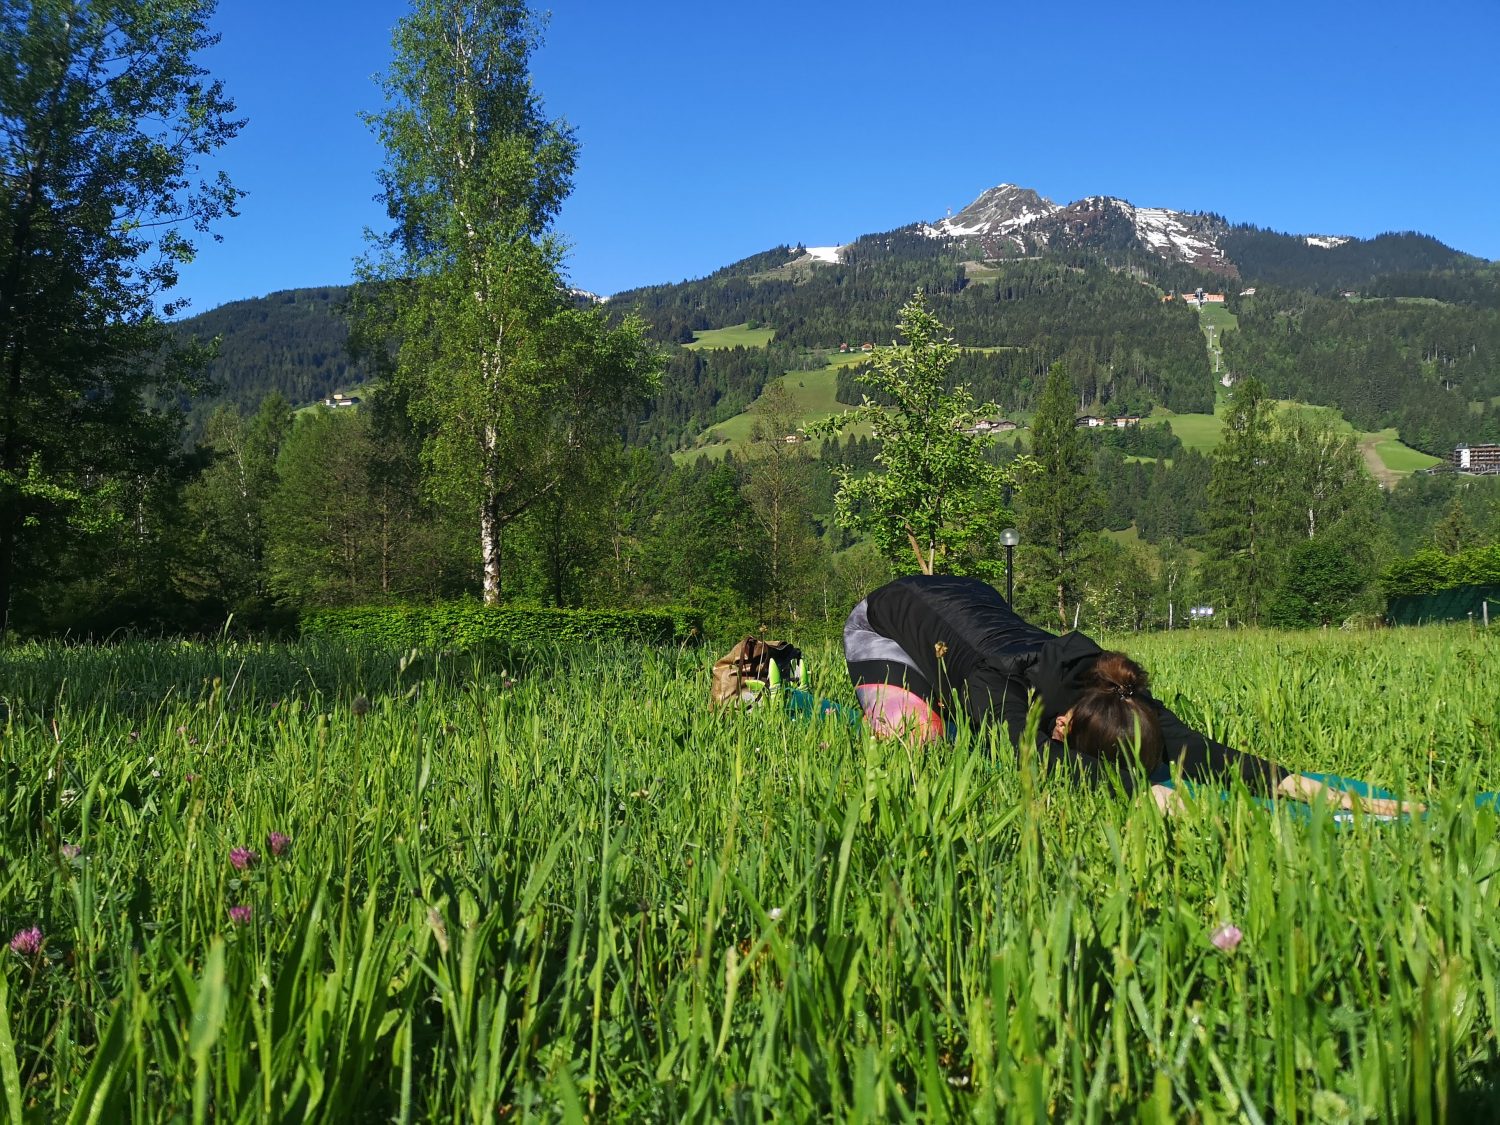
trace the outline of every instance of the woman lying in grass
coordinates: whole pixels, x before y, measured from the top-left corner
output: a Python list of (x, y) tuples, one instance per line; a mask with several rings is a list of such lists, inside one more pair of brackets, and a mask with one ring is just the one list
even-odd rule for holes
[(896, 580), (871, 593), (852, 611), (844, 630), (845, 655), (862, 711), (877, 737), (906, 732), (924, 741), (945, 736), (951, 724), (962, 723), (976, 731), (991, 723), (1003, 723), (1014, 745), (1022, 745), (1033, 698), (1039, 698), (1042, 713), (1036, 749), (1049, 768), (1077, 771), (1096, 784), (1117, 779), (1128, 792), (1148, 787), (1161, 807), (1172, 808), (1178, 799), (1172, 785), (1174, 768), (1181, 780), (1223, 788), (1237, 778), (1255, 795), (1329, 801), (1340, 807), (1359, 807), (1375, 815), (1393, 815), (1418, 809), (1395, 800), (1359, 797), (1330, 787), (1316, 777), (1285, 771), (1275, 763), (1232, 749), (1187, 726), (1150, 693), (1146, 671), (1123, 653), (1107, 652), (1079, 632), (1055, 636), (1021, 618), (995, 589), (971, 577), (917, 575)]

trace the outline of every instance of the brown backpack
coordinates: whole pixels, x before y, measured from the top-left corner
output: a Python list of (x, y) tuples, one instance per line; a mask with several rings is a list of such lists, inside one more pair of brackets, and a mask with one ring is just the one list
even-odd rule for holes
[(732, 703), (755, 703), (763, 689), (773, 681), (772, 664), (776, 665), (776, 679), (788, 686), (801, 681), (802, 650), (786, 641), (763, 641), (747, 635), (714, 664), (712, 671), (711, 703), (718, 708)]

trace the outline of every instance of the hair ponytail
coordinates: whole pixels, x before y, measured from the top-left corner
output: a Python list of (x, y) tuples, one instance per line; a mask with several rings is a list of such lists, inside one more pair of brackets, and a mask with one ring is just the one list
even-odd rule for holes
[(1159, 723), (1149, 697), (1149, 679), (1143, 667), (1122, 652), (1103, 652), (1086, 675), (1084, 690), (1073, 710), (1068, 732), (1069, 745), (1074, 749), (1102, 759), (1126, 764), (1127, 755), (1147, 769), (1155, 768), (1164, 756), (1163, 740)]
[(1104, 652), (1097, 659), (1088, 675), (1087, 688), (1110, 692), (1122, 698), (1133, 698), (1136, 694), (1145, 692), (1149, 686), (1149, 680), (1144, 668), (1125, 654), (1118, 652)]

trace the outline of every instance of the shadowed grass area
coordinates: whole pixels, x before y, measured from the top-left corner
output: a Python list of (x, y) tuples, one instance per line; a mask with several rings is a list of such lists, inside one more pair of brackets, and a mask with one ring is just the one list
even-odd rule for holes
[[(1436, 802), (1431, 817), (1402, 825), (1293, 818), (1238, 795), (1203, 797), (1169, 823), (1148, 803), (1047, 778), (986, 737), (917, 751), (834, 721), (795, 721), (773, 709), (724, 716), (705, 707), (710, 651), (538, 653), (524, 669), (452, 653), (398, 653), (308, 645), (32, 645), (1, 650), (0, 918), (6, 935), (40, 934), (0, 953), (0, 1090), (10, 1119), (56, 1120), (85, 1105), (101, 1120), (811, 1120), (815, 1119), (1494, 1120), (1500, 1071), (1500, 817), (1473, 809), (1465, 794), (1500, 784), (1495, 637), (1463, 627), (1361, 634), (1189, 633), (1112, 638), (1145, 659), (1161, 695), (1216, 735), (1289, 763), (1361, 776)], [(812, 652), (811, 678), (827, 695), (849, 698), (838, 652)], [(1227, 924), (1242, 936), (1227, 952), (1212, 937)]]

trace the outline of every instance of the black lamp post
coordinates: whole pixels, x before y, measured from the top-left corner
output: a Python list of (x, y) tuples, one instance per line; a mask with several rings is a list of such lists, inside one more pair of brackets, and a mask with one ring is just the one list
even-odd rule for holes
[(1013, 602), (1013, 555), (1015, 547), (1020, 541), (1020, 534), (1015, 528), (1011, 527), (1003, 530), (1000, 535), (1000, 541), (1006, 550), (1006, 599), (1008, 604)]

